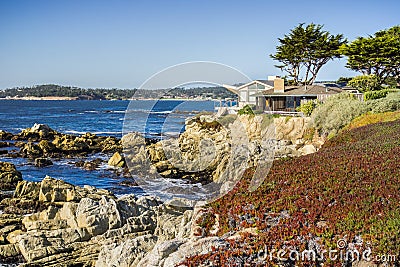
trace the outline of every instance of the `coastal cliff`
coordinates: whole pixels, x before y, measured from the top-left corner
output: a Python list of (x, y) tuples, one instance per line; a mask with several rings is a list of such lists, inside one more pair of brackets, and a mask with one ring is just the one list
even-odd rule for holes
[[(186, 257), (209, 251), (214, 246), (223, 245), (225, 241), (218, 237), (201, 237), (206, 232), (201, 222), (208, 209), (201, 206), (194, 206), (183, 199), (174, 199), (164, 203), (155, 197), (139, 197), (129, 195), (118, 198), (109, 191), (88, 186), (80, 187), (48, 177), (39, 182), (31, 182), (23, 181), (19, 173), (11, 163), (1, 163), (2, 189), (13, 190), (3, 194), (0, 206), (3, 212), (0, 216), (1, 237), (0, 244), (0, 257), (2, 262), (21, 262), (23, 266), (35, 266), (39, 265), (54, 266), (147, 266), (173, 266), (185, 260)], [(125, 161), (129, 160), (143, 164), (146, 154), (151, 159), (149, 167), (158, 170), (163, 176), (207, 182), (210, 178), (217, 181), (227, 164), (235, 137), (239, 131), (244, 131), (246, 140), (252, 149), (246, 153), (250, 154), (246, 163), (253, 167), (263, 154), (263, 136), (273, 139), (273, 149), (278, 157), (300, 155), (306, 153), (303, 148), (309, 145), (318, 146), (317, 139), (306, 139), (311, 125), (308, 118), (270, 118), (261, 116), (217, 117), (203, 115), (186, 120), (186, 131), (176, 140), (165, 140), (137, 147), (147, 141), (140, 135), (135, 133), (129, 134), (120, 140), (108, 137), (98, 137), (89, 133), (78, 137), (59, 133), (47, 126), (38, 124), (15, 135), (1, 131), (1, 139), (19, 142), (20, 151), (12, 155), (37, 159), (81, 156), (101, 151), (115, 153), (109, 160), (109, 164), (121, 168), (126, 168)], [(165, 157), (177, 147), (182, 154), (177, 158), (190, 160), (186, 162), (175, 162), (178, 166), (192, 161), (198, 152), (202, 140), (209, 140), (216, 148), (213, 153), (201, 152), (217, 157), (208, 161), (200, 161), (190, 167), (191, 171), (182, 172)], [(123, 142), (136, 152), (124, 158), (121, 152)], [(199, 175), (193, 169), (208, 169)], [(218, 231), (218, 225), (213, 225), (214, 232)], [(275, 135), (281, 139), (274, 139)], [(201, 166), (205, 162), (209, 165)]]
[[(256, 166), (259, 162), (266, 164), (274, 159), (289, 157), (295, 157), (316, 152), (323, 144), (325, 140), (313, 127), (311, 119), (307, 117), (282, 117), (274, 118), (268, 115), (243, 115), (237, 116), (231, 115), (223, 116), (201, 115), (185, 120), (185, 131), (177, 138), (173, 138), (146, 145), (144, 138), (134, 132), (123, 137), (122, 142), (127, 163), (131, 171), (143, 176), (143, 170), (148, 168), (164, 177), (186, 179), (196, 182), (207, 183), (211, 181), (220, 182), (229, 179), (225, 176), (233, 176), (232, 170), (225, 172), (232, 160), (234, 161), (234, 169), (245, 169)], [(145, 161), (148, 155), (150, 161)], [(118, 152), (115, 157), (120, 158)], [(136, 166), (148, 166), (138, 168)]]

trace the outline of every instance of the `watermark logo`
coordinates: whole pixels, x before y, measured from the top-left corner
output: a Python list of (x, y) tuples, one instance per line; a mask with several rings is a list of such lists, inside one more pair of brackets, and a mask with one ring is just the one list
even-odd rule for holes
[[(263, 181), (271, 167), (274, 156), (273, 144), (275, 131), (273, 121), (270, 115), (255, 116), (236, 116), (232, 114), (241, 107), (224, 107), (224, 101), (217, 102), (218, 109), (213, 109), (211, 114), (193, 114), (192, 109), (201, 110), (208, 102), (169, 99), (171, 90), (175, 88), (196, 84), (206, 84), (218, 86), (225, 84), (245, 84), (251, 81), (245, 74), (229, 66), (212, 62), (189, 62), (167, 68), (155, 74), (142, 84), (137, 92), (143, 92), (149, 89), (164, 89), (156, 91), (158, 95), (151, 95), (151, 100), (135, 100), (135, 95), (129, 104), (124, 120), (122, 141), (126, 162), (129, 169), (139, 186), (149, 194), (158, 196), (163, 200), (169, 200), (177, 197), (189, 200), (182, 202), (177, 202), (177, 205), (194, 205), (199, 202), (204, 203), (211, 202), (229, 192), (242, 177), (246, 169), (250, 167), (255, 167), (255, 172), (250, 183), (249, 190), (255, 190)], [(158, 138), (158, 143), (151, 139)], [(181, 134), (170, 134), (175, 131)]]
[(392, 263), (396, 262), (397, 257), (393, 254), (379, 254), (373, 255), (371, 249), (368, 245), (363, 249), (358, 249), (352, 244), (348, 244), (345, 239), (338, 239), (336, 248), (325, 249), (317, 251), (316, 250), (308, 249), (301, 251), (294, 249), (278, 249), (280, 250), (272, 249), (270, 250), (266, 247), (257, 253), (257, 261), (260, 262), (272, 261), (285, 262), (318, 262), (322, 263), (327, 261), (332, 262), (345, 262), (350, 263), (363, 261), (366, 262)]

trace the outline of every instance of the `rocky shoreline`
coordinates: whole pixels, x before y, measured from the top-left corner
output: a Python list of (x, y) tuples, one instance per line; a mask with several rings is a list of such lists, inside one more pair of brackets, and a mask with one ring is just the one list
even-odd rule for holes
[[(41, 183), (21, 181), (17, 184), (14, 194), (7, 197), (3, 196), (0, 205), (3, 211), (0, 215), (0, 262), (7, 263), (17, 262), (24, 266), (109, 266), (118, 262), (120, 266), (129, 266), (153, 248), (157, 242), (163, 239), (172, 239), (179, 236), (183, 238), (189, 235), (189, 225), (193, 210), (177, 208), (167, 203), (162, 203), (154, 197), (137, 197), (131, 195), (117, 199), (113, 194), (108, 191), (87, 186), (83, 187), (74, 186), (60, 180), (46, 177)], [(1, 164), (9, 169), (13, 169), (13, 175), (20, 177), (17, 171), (8, 163)], [(121, 247), (127, 253), (129, 248), (129, 254), (117, 259)], [(11, 175), (10, 170), (1, 174)]]
[[(218, 236), (204, 237), (204, 232), (217, 233), (219, 225), (217, 217), (214, 225), (206, 231), (201, 224), (207, 217), (207, 208), (199, 203), (193, 207), (193, 203), (187, 200), (176, 198), (164, 202), (153, 196), (141, 196), (129, 195), (118, 198), (109, 191), (88, 186), (81, 187), (48, 177), (39, 182), (29, 182), (24, 180), (13, 164), (0, 162), (1, 199), (0, 206), (0, 263), (18, 263), (25, 266), (177, 266), (187, 257), (211, 251), (212, 247), (223, 246), (225, 241)], [(308, 118), (269, 118), (261, 116), (217, 117), (203, 115), (186, 120), (186, 131), (176, 140), (150, 141), (135, 133), (129, 134), (120, 140), (114, 137), (100, 137), (89, 133), (79, 136), (61, 134), (44, 125), (38, 124), (17, 134), (0, 131), (0, 146), (5, 147), (12, 145), (18, 147), (20, 151), (7, 151), (4, 156), (13, 157), (22, 157), (34, 159), (36, 165), (43, 166), (50, 163), (53, 158), (69, 158), (84, 157), (94, 153), (105, 152), (111, 155), (108, 163), (121, 172), (132, 166), (140, 166), (129, 170), (133, 175), (140, 174), (146, 163), (148, 168), (167, 178), (187, 179), (193, 182), (207, 183), (211, 181), (218, 182), (228, 164), (229, 156), (234, 144), (235, 131), (245, 131), (249, 144), (246, 151), (241, 147), (238, 151), (249, 155), (245, 163), (253, 167), (266, 152), (262, 137), (273, 128), (273, 146), (274, 158), (298, 156), (315, 152), (322, 145), (324, 140), (316, 134)], [(209, 145), (205, 151), (198, 150), (203, 138), (215, 143), (213, 153), (208, 150)], [(174, 153), (178, 147), (183, 155), (173, 165), (167, 156)], [(79, 166), (89, 170), (96, 167), (97, 162), (81, 160)], [(195, 161), (195, 156), (204, 153), (207, 165), (204, 169), (202, 161)], [(229, 238), (235, 239), (239, 233), (231, 233)], [(207, 161), (211, 155), (217, 159)], [(184, 164), (186, 169), (175, 167)], [(191, 170), (203, 170), (198, 173)]]

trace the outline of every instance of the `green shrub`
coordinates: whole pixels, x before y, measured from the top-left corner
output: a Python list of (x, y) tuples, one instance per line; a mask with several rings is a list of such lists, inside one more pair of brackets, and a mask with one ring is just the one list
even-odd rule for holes
[(316, 108), (312, 114), (312, 118), (315, 126), (322, 134), (328, 135), (331, 137), (335, 135), (339, 130), (351, 122), (355, 118), (365, 113), (369, 110), (367, 104), (358, 100), (351, 94), (346, 93), (342, 93), (331, 97), (326, 100), (323, 104)]
[(365, 92), (369, 91), (380, 90), (381, 86), (378, 77), (375, 75), (360, 75), (362, 76), (357, 76), (351, 79), (348, 83), (348, 85), (357, 89), (361, 92)]
[(382, 89), (384, 90), (373, 91), (369, 91), (364, 93), (364, 100), (366, 101), (371, 100), (378, 99), (386, 97), (389, 93), (394, 92), (399, 92), (400, 90), (398, 89)]
[(390, 93), (384, 98), (377, 99), (375, 100), (371, 100), (366, 102), (368, 107), (372, 113), (379, 113), (400, 110), (400, 93)]
[(308, 116), (310, 116), (315, 109), (316, 108), (320, 105), (320, 100), (319, 102), (316, 98), (315, 100), (309, 101), (300, 105), (300, 106), (296, 108), (296, 111), (301, 112), (305, 115)]
[(245, 105), (243, 108), (238, 111), (238, 115), (254, 115), (254, 113), (252, 109), (249, 105)]

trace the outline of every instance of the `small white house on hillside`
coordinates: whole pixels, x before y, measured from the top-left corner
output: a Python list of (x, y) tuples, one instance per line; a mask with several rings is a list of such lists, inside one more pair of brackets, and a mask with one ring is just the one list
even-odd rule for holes
[(268, 76), (268, 80), (255, 80), (245, 84), (238, 86), (227, 85), (223, 85), (226, 89), (238, 95), (238, 107), (241, 108), (246, 105), (256, 105), (257, 103), (257, 99), (255, 95), (256, 95), (261, 92), (266, 90), (273, 89), (274, 87), (274, 83), (275, 79), (280, 78), (276, 76)]

